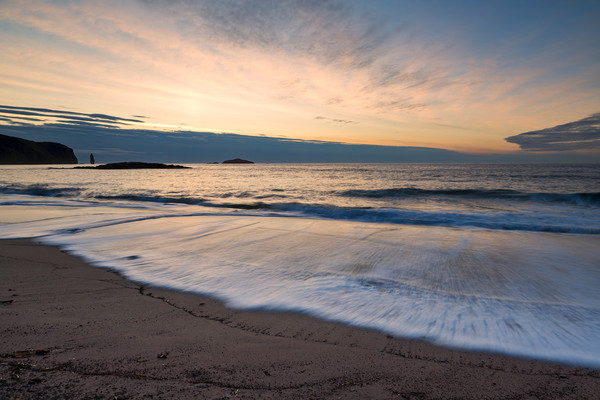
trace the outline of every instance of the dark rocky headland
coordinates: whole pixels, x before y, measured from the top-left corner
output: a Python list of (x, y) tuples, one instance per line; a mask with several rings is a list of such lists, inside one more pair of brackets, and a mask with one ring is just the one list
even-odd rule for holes
[(53, 142), (37, 142), (10, 136), (0, 134), (0, 164), (77, 164), (78, 161), (72, 149), (62, 144)]

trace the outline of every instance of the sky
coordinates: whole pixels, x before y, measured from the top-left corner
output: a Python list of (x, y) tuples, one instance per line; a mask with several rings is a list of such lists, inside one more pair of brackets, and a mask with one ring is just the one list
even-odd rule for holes
[(202, 150), (200, 143), (220, 143), (236, 156), (250, 148), (263, 152), (262, 159), (273, 162), (277, 157), (268, 151), (286, 154), (295, 161), (342, 160), (405, 159), (410, 154), (429, 154), (423, 161), (468, 160), (539, 160), (600, 161), (600, 2), (596, 0), (443, 1), (229, 0), (50, 1), (0, 0), (0, 133), (38, 140), (59, 140), (82, 154), (89, 151), (126, 157), (173, 158), (193, 141), (198, 162), (222, 155)]

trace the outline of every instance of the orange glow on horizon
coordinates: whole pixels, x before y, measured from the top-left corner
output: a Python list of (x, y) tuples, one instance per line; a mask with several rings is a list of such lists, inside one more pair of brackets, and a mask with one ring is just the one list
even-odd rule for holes
[[(317, 5), (283, 24), (279, 14), (257, 26), (229, 26), (211, 20), (211, 7), (111, 2), (101, 3), (85, 1), (64, 6), (36, 1), (6, 0), (0, 7), (0, 19), (8, 24), (1, 37), (0, 88), (3, 103), (33, 107), (61, 107), (80, 112), (149, 116), (142, 124), (133, 124), (133, 128), (206, 131), (373, 145), (431, 147), (473, 153), (510, 153), (519, 149), (504, 138), (573, 121), (599, 111), (598, 63), (579, 66), (578, 73), (550, 81), (546, 63), (505, 62), (502, 54), (482, 56), (464, 44), (435, 42), (419, 35), (419, 29), (386, 31), (364, 16), (352, 16), (342, 9), (332, 11), (332, 20), (320, 19), (328, 14)], [(380, 35), (370, 39), (371, 31)], [(237, 37), (238, 28), (245, 35)]]

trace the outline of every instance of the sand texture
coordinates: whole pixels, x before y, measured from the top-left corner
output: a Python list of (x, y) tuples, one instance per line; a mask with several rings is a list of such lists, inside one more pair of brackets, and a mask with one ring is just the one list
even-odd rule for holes
[(317, 320), (306, 316), (282, 313), (236, 311), (224, 307), (220, 302), (201, 296), (144, 286), (127, 280), (109, 270), (91, 267), (81, 260), (55, 248), (20, 239), (0, 241), (0, 399), (136, 399), (140, 398), (193, 399), (530, 399), (538, 398), (600, 399), (600, 371), (494, 355), (448, 350), (423, 342), (399, 339), (375, 332)]

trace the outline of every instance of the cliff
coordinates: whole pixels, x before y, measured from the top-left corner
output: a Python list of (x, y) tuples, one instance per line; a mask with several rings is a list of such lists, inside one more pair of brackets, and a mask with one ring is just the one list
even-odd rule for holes
[(78, 161), (72, 149), (60, 143), (48, 142), (36, 142), (32, 141), (0, 134), (0, 164), (77, 164)]

